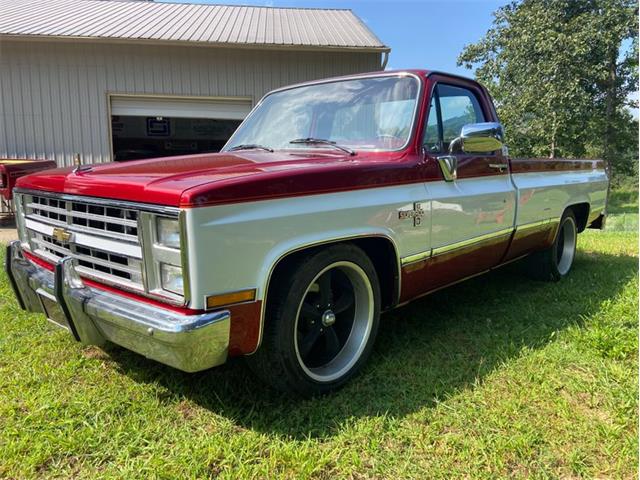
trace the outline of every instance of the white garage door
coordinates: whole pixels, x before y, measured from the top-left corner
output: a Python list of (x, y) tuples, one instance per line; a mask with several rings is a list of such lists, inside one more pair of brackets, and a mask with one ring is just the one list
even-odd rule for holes
[(252, 108), (252, 101), (246, 98), (234, 99), (181, 98), (145, 97), (123, 96), (111, 96), (111, 114), (122, 116), (135, 116), (154, 117), (159, 116), (177, 118), (199, 118), (229, 120), (241, 120), (245, 118)]
[(180, 97), (112, 95), (110, 99), (111, 105), (111, 136), (113, 159), (117, 161), (135, 160), (135, 159), (217, 152), (221, 149), (251, 109), (252, 99), (244, 98), (219, 99), (203, 97)]

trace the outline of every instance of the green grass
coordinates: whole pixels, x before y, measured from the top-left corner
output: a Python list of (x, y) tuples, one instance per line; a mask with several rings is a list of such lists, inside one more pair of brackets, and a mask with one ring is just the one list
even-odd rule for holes
[(629, 188), (613, 190), (610, 193), (608, 207), (608, 214), (606, 222), (606, 230), (611, 231), (638, 231), (639, 223), (638, 191), (637, 186), (633, 189)]
[(635, 478), (638, 466), (638, 302), (637, 235), (633, 232), (588, 232), (580, 236), (580, 250), (571, 276), (556, 285), (527, 280), (514, 265), (444, 290), (384, 316), (377, 346), (362, 375), (335, 395), (312, 400), (299, 400), (275, 393), (254, 380), (240, 361), (199, 374), (183, 374), (113, 346), (106, 352), (74, 343), (68, 335), (51, 327), (40, 316), (22, 313), (13, 299), (3, 273), (0, 283), (0, 478), (357, 478)]

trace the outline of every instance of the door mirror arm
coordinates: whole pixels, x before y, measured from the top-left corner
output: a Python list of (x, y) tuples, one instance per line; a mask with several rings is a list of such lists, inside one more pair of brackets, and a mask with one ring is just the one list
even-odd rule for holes
[(464, 138), (461, 133), (461, 135), (455, 138), (450, 142), (449, 147), (449, 155), (454, 155), (458, 153), (464, 152)]

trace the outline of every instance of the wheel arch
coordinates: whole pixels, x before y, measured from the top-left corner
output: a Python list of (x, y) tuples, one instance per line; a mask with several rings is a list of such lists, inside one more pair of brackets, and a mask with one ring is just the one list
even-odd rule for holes
[(578, 234), (582, 232), (586, 229), (588, 223), (588, 219), (590, 210), (590, 204), (587, 202), (582, 202), (569, 205), (565, 208), (565, 211), (570, 210), (572, 211), (576, 219), (577, 225), (576, 225)]
[(399, 252), (394, 240), (388, 235), (377, 233), (336, 238), (320, 241), (290, 249), (280, 254), (268, 269), (268, 273), (263, 284), (262, 306), (259, 320), (260, 324), (259, 340), (256, 346), (256, 351), (262, 342), (266, 310), (269, 299), (269, 292), (278, 273), (286, 268), (290, 263), (315, 250), (338, 244), (350, 244), (358, 246), (369, 256), (375, 268), (379, 279), (382, 296), (381, 300), (383, 311), (392, 307), (397, 304), (400, 296), (400, 281), (401, 277)]

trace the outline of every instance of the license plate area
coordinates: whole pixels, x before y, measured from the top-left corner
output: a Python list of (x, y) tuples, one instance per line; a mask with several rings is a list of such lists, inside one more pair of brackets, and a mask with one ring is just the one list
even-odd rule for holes
[(55, 297), (42, 289), (38, 289), (36, 292), (40, 301), (44, 313), (47, 319), (48, 320), (57, 326), (70, 331), (69, 325), (65, 315)]

